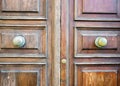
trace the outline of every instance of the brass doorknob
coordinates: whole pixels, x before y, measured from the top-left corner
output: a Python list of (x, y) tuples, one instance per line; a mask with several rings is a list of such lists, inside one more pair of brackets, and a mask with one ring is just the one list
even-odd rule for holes
[(101, 48), (107, 45), (107, 39), (104, 37), (97, 37), (95, 41), (95, 45), (99, 48)]
[(67, 61), (66, 59), (62, 59), (61, 61), (64, 65)]
[(13, 38), (13, 45), (20, 48), (24, 46), (26, 42), (24, 37), (22, 36), (17, 36)]

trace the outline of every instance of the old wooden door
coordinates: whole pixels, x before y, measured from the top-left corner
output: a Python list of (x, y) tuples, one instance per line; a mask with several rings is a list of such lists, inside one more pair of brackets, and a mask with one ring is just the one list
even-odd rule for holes
[(52, 24), (51, 26), (52, 18), (52, 7), (53, 0), (0, 0), (0, 86), (51, 86), (52, 77), (51, 66), (51, 55), (52, 57), (51, 48), (51, 31)]
[(61, 53), (61, 86), (120, 86), (120, 0), (62, 0), (61, 24)]

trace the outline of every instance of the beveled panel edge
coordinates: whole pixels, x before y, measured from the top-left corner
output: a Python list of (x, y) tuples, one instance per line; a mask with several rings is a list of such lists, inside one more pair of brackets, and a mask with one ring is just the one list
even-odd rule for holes
[(35, 73), (37, 72), (37, 73), (40, 71), (36, 70), (23, 70), (19, 69), (21, 70), (1, 70), (2, 74), (3, 73), (16, 72), (14, 73), (19, 72), (21, 72), (26, 73), (28, 72), (33, 73), (31, 72)]
[(84, 53), (86, 54), (75, 54), (75, 56), (73, 57), (78, 58), (99, 58), (97, 57), (104, 58), (108, 58), (117, 57), (115, 58), (120, 57), (120, 54), (88, 54)]
[(83, 69), (82, 72), (112, 72), (117, 73), (117, 70), (101, 70), (103, 69), (97, 70), (98, 69), (94, 70), (89, 70), (85, 69), (87, 70)]
[(78, 44), (77, 35), (77, 30), (79, 29), (75, 28), (74, 29), (74, 57), (76, 57), (77, 53), (77, 44), (78, 46), (77, 42)]
[[(104, 28), (104, 29), (111, 29), (112, 30), (112, 29), (120, 29), (120, 26), (118, 26), (116, 25), (116, 26), (113, 26), (111, 25), (111, 26), (107, 26), (107, 25), (106, 26), (105, 25), (102, 26), (102, 25), (101, 26), (97, 26), (97, 25), (96, 26), (87, 26), (85, 25), (85, 26), (81, 26), (79, 25), (79, 26), (76, 24), (73, 26), (74, 28), (77, 29), (77, 28)], [(111, 28), (113, 28), (111, 29)]]
[(4, 24), (0, 24), (0, 27), (42, 27), (46, 28), (48, 26), (46, 25), (17, 25), (11, 24), (13, 25), (9, 24), (10, 25)]
[(14, 58), (12, 57), (21, 58), (19, 57), (26, 58), (47, 58), (47, 55), (41, 54), (16, 54), (12, 53), (14, 54), (6, 53), (2, 53), (4, 54), (0, 54), (0, 58), (6, 57), (7, 58)]
[(75, 66), (80, 65), (120, 65), (120, 62), (74, 62), (74, 64)]
[(120, 18), (91, 18), (87, 17), (89, 18), (85, 17), (79, 17), (75, 16), (75, 21), (101, 21), (105, 22), (103, 21), (110, 22), (115, 22), (120, 21)]
[(117, 0), (118, 7), (117, 5), (118, 8), (117, 9), (117, 14), (120, 19), (120, 0)]
[(78, 8), (77, 0), (74, 0), (74, 8), (73, 6), (74, 9), (73, 10), (74, 14), (73, 12), (74, 16), (73, 18), (75, 19), (73, 20), (80, 20), (77, 18), (79, 18), (77, 14), (78, 14), (78, 10), (77, 6)]
[(47, 63), (43, 62), (0, 62), (0, 65), (47, 65)]
[(78, 78), (77, 80), (78, 73), (77, 75), (78, 71), (78, 67), (75, 63), (74, 65), (75, 69), (74, 67), (75, 70), (74, 75), (74, 81), (75, 81), (74, 85), (77, 86), (78, 86), (78, 82), (77, 84)]
[(0, 16), (0, 20), (45, 20), (43, 21), (47, 20), (47, 17), (43, 17), (33, 16), (27, 17), (29, 16)]

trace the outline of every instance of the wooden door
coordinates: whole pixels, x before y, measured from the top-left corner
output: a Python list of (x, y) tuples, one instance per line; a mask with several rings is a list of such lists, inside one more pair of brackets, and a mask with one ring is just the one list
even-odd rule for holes
[[(119, 83), (120, 77), (120, 0), (62, 0), (61, 25), (61, 86), (120, 86), (120, 81)], [(99, 40), (103, 40), (101, 43), (103, 43), (103, 45), (101, 45)]]
[(52, 83), (52, 63), (51, 65), (52, 57), (51, 49), (52, 41), (51, 31), (52, 24), (51, 26), (52, 20), (52, 6), (53, 0), (0, 0), (0, 86), (52, 86), (51, 81)]

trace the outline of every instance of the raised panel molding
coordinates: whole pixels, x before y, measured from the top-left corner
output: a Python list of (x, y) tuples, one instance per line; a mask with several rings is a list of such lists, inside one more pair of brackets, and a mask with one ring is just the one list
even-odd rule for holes
[(39, 5), (39, 0), (2, 0), (2, 11), (10, 12), (8, 11), (14, 12), (18, 12), (22, 11), (27, 12), (39, 12), (39, 7), (40, 3)]
[[(86, 28), (81, 27), (77, 27), (75, 28), (74, 29), (75, 34), (74, 38), (75, 36), (74, 41), (74, 57), (78, 57), (76, 58), (83, 57), (120, 57), (120, 53), (119, 55), (120, 51), (119, 50), (120, 48), (118, 44), (119, 44), (119, 39), (120, 35), (119, 37), (120, 32), (116, 30), (117, 31), (113, 31), (113, 29), (109, 29), (109, 32), (107, 28), (106, 30), (104, 26), (104, 29), (102, 29), (102, 26), (100, 30), (93, 28), (87, 27), (85, 27), (90, 29), (88, 30), (84, 29)], [(101, 48), (96, 47), (95, 44), (95, 39), (98, 37), (106, 37), (106, 38), (108, 42), (108, 43), (105, 47)]]
[[(0, 36), (1, 40), (0, 41), (0, 49), (1, 47), (0, 53), (1, 51), (0, 57), (37, 57), (46, 58), (47, 56), (47, 47), (48, 49), (47, 44), (48, 46), (47, 41), (47, 35), (48, 35), (47, 31), (47, 27), (45, 26), (38, 26), (34, 25), (36, 26), (32, 25), (34, 26), (30, 25), (32, 26), (27, 25), (23, 26), (25, 25), (21, 26), (23, 25), (12, 25), (8, 26), (10, 25), (4, 26), (4, 25), (0, 27), (1, 31), (0, 29)], [(12, 39), (18, 35), (21, 35), (25, 37), (26, 43), (24, 47), (20, 48), (14, 46), (12, 41), (14, 40)], [(8, 28), (10, 29), (5, 29)], [(22, 29), (23, 28), (25, 29)]]
[(38, 42), (39, 38), (39, 35), (41, 35), (36, 32), (38, 31), (32, 30), (33, 31), (26, 30), (28, 31), (24, 32), (25, 30), (21, 32), (21, 31), (18, 30), (14, 32), (3, 32), (2, 34), (2, 38), (1, 36), (2, 40), (2, 42), (1, 40), (2, 44), (1, 48), (3, 49), (7, 49), (5, 48), (9, 49), (7, 48), (12, 49), (16, 49), (19, 47), (14, 46), (12, 40), (17, 36), (23, 36), (24, 37), (26, 42), (24, 47), (21, 48), (24, 49), (22, 48), (27, 49), (39, 49), (39, 40)]
[(46, 20), (47, 18), (47, 11), (48, 7), (47, 9), (48, 1), (46, 0), (1, 0), (0, 3), (1, 4), (0, 11), (0, 19), (25, 19), (29, 20), (27, 19), (42, 20)]
[(74, 81), (74, 86), (94, 86), (92, 85), (99, 86), (103, 86), (103, 85), (107, 86), (105, 85), (110, 86), (115, 86), (119, 83), (119, 79), (120, 77), (119, 75), (118, 77), (120, 68), (119, 66), (114, 64), (114, 67), (113, 65), (109, 65), (105, 64), (95, 65), (96, 64), (92, 65), (90, 62), (88, 67), (88, 64), (83, 64), (75, 63), (74, 68), (75, 68), (74, 71), (74, 77), (75, 83)]
[(118, 0), (74, 0), (75, 4), (74, 5), (74, 19), (77, 20), (92, 21), (120, 21), (120, 11), (119, 13), (120, 7), (120, 1)]
[(3, 86), (8, 86), (6, 85), (11, 86), (17, 86), (15, 85), (24, 86), (31, 86), (29, 85), (36, 86), (46, 86), (47, 84), (47, 77), (46, 79), (47, 75), (46, 64), (36, 65), (38, 64), (30, 65), (28, 64), (24, 65), (20, 65), (20, 64), (16, 66), (16, 65), (11, 64), (8, 66), (9, 65), (4, 65), (2, 64), (0, 68), (0, 85)]

